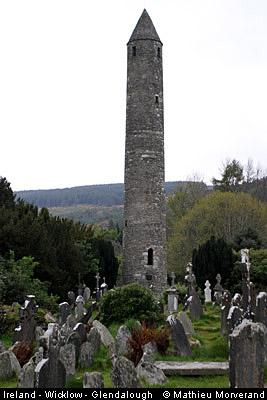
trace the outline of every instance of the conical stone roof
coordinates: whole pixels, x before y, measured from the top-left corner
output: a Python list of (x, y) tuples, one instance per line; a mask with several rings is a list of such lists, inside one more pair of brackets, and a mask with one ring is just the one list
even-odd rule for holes
[(133, 41), (140, 40), (153, 40), (158, 41), (161, 43), (160, 39), (158, 35), (151, 19), (149, 15), (146, 10), (145, 8), (140, 18), (137, 23), (135, 28), (129, 40), (128, 44)]

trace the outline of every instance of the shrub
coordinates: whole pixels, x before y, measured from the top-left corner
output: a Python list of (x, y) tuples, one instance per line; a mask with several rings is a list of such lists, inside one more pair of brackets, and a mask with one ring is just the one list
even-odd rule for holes
[(167, 350), (169, 346), (169, 337), (167, 328), (163, 329), (157, 329), (156, 325), (148, 323), (148, 325), (143, 321), (141, 326), (136, 329), (133, 329), (132, 334), (132, 338), (129, 338), (128, 341), (132, 349), (127, 356), (128, 359), (134, 362), (135, 366), (138, 364), (143, 354), (142, 347), (146, 344), (150, 342), (155, 343), (157, 346), (158, 350), (161, 355), (165, 355)]
[(15, 355), (17, 358), (21, 366), (25, 365), (30, 359), (33, 355), (34, 349), (34, 344), (29, 342), (22, 342), (15, 346), (14, 346), (13, 350), (12, 350)]
[(151, 291), (139, 284), (135, 283), (136, 284), (131, 284), (108, 291), (105, 295), (101, 297), (100, 304), (100, 319), (104, 324), (109, 325), (114, 322), (123, 322), (131, 318), (142, 320), (155, 320), (157, 309), (157, 303)]

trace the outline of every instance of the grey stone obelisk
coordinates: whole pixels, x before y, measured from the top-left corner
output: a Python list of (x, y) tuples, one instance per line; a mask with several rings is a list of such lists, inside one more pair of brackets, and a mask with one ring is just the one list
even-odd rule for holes
[(124, 284), (137, 282), (152, 289), (154, 294), (160, 294), (163, 290), (167, 283), (166, 258), (166, 209), (165, 186), (164, 153), (163, 92), (162, 43), (146, 10), (144, 10), (137, 24), (127, 45), (127, 98), (126, 121), (125, 170), (124, 193), (124, 224), (123, 247), (123, 267), (122, 272)]

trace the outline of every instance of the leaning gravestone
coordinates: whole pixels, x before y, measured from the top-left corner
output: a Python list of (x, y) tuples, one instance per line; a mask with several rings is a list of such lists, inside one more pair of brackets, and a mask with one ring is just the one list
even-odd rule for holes
[(267, 293), (265, 292), (260, 292), (256, 299), (256, 313), (257, 321), (263, 323), (267, 328)]
[(180, 311), (177, 316), (177, 317), (182, 324), (187, 337), (192, 337), (195, 333), (193, 325), (190, 319), (187, 314), (183, 311)]
[(80, 349), (80, 357), (81, 367), (83, 368), (87, 368), (91, 366), (92, 365), (94, 356), (92, 344), (88, 342), (83, 342)]
[(229, 355), (229, 378), (230, 388), (264, 388), (264, 333), (263, 329), (260, 325), (244, 319), (241, 324), (235, 328), (233, 332), (229, 336), (229, 346), (230, 350)]
[(0, 378), (1, 380), (5, 380), (11, 377), (13, 373), (12, 366), (9, 353), (7, 352), (9, 351), (6, 351), (0, 354)]
[(19, 311), (20, 323), (19, 327), (15, 329), (14, 339), (13, 343), (18, 342), (16, 341), (23, 342), (33, 342), (35, 335), (34, 336), (35, 330), (35, 316), (38, 310), (38, 306), (36, 305), (35, 296), (31, 295), (28, 295), (25, 301), (23, 306), (21, 307)]
[(111, 377), (112, 382), (115, 388), (142, 388), (142, 387), (135, 368), (133, 362), (122, 356), (120, 357), (114, 356), (112, 360)]
[(189, 344), (182, 324), (179, 320), (178, 318), (173, 315), (170, 315), (166, 320), (169, 331), (173, 342), (174, 348), (174, 353), (181, 357), (186, 356), (191, 357), (193, 356), (192, 351)]
[(231, 295), (231, 293), (227, 290), (225, 290), (222, 297), (221, 317), (221, 328), (220, 332), (222, 336), (228, 334), (228, 330), (227, 319), (231, 305), (232, 300)]
[(93, 323), (93, 327), (95, 327), (98, 331), (100, 335), (102, 344), (108, 349), (108, 356), (111, 357), (115, 352), (115, 340), (112, 336), (107, 328), (100, 322), (96, 320), (94, 320)]
[(101, 343), (101, 337), (98, 331), (95, 327), (92, 327), (87, 335), (87, 340), (92, 346), (92, 350), (94, 354), (99, 350)]

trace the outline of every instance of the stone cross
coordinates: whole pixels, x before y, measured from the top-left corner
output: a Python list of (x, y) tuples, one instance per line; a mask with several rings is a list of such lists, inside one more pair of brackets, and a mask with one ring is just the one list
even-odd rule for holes
[(171, 285), (172, 287), (175, 286), (175, 275), (173, 271), (171, 274)]
[(205, 294), (205, 302), (211, 302), (211, 295), (210, 282), (207, 280), (206, 279), (204, 292)]

